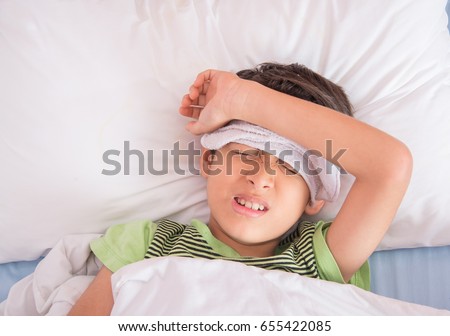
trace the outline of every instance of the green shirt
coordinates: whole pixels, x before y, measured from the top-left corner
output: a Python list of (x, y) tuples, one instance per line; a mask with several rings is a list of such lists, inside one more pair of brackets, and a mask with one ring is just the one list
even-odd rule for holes
[[(105, 235), (91, 243), (91, 249), (104, 265), (114, 272), (126, 265), (143, 259), (164, 256), (171, 256), (229, 260), (271, 270), (281, 270), (307, 276), (341, 283), (345, 283), (340, 271), (325, 241), (325, 235), (330, 224), (322, 221), (315, 223), (303, 222), (298, 225), (297, 229), (281, 242), (274, 256), (266, 257), (242, 257), (233, 249), (215, 238), (211, 233), (207, 225), (197, 220), (193, 220), (190, 226), (167, 220), (154, 221), (142, 220), (114, 226), (108, 229)], [(370, 275), (369, 266), (367, 262), (354, 274), (349, 283), (367, 290), (370, 290)]]

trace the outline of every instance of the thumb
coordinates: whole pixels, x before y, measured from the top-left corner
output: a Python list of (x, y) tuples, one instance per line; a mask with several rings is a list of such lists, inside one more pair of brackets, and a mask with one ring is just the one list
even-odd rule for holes
[(204, 133), (205, 133), (204, 128), (200, 121), (196, 120), (194, 121), (190, 121), (190, 122), (186, 124), (185, 129), (194, 135), (200, 135)]

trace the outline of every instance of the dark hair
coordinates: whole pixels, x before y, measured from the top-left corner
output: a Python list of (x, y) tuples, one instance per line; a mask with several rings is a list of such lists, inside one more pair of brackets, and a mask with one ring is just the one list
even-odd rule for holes
[(263, 63), (252, 69), (242, 70), (236, 73), (240, 78), (255, 81), (265, 86), (280, 92), (306, 100), (335, 110), (353, 117), (353, 108), (344, 90), (339, 86), (303, 65), (295, 63), (287, 65), (275, 63)]

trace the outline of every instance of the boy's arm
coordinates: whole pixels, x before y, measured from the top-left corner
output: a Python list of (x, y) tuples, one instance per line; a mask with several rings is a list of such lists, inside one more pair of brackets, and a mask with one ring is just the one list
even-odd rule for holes
[(89, 286), (72, 308), (68, 314), (69, 315), (92, 316), (110, 315), (114, 302), (112, 292), (111, 280), (112, 272), (107, 268), (104, 265), (100, 270), (97, 275)]
[[(247, 103), (248, 109), (243, 110), (240, 118), (272, 130), (309, 148), (318, 150), (327, 159), (355, 176), (355, 181), (337, 215), (327, 233), (327, 243), (342, 273), (344, 280), (348, 281), (373, 252), (382, 239), (394, 217), (408, 186), (412, 170), (412, 157), (406, 146), (396, 139), (381, 131), (355, 119), (327, 108), (274, 91), (255, 83), (254, 88), (248, 96)], [(332, 148), (326, 148), (326, 138), (331, 140)], [(342, 156), (335, 155), (341, 150), (346, 150)]]
[[(340, 166), (357, 178), (327, 234), (327, 243), (346, 281), (350, 279), (377, 247), (394, 217), (408, 186), (412, 169), (412, 157), (407, 147), (395, 138), (377, 129), (350, 117), (325, 107), (278, 92), (252, 81), (243, 80), (232, 74), (211, 70), (200, 73), (190, 90), (190, 93), (183, 98), (180, 109), (181, 114), (197, 119), (187, 124), (187, 129), (196, 134), (212, 131), (233, 119), (239, 119), (262, 126), (297, 142), (308, 148), (320, 151), (326, 159)], [(189, 104), (207, 105), (203, 110), (188, 108)], [(327, 148), (326, 139), (332, 140), (332, 148)], [(346, 150), (342, 156), (336, 155), (342, 150)]]

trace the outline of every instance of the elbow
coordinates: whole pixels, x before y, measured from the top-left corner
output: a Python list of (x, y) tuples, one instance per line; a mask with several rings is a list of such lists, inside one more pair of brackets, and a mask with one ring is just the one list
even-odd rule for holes
[(410, 181), (412, 173), (413, 167), (413, 157), (411, 152), (407, 146), (401, 142), (398, 142), (396, 145), (391, 147), (387, 156), (383, 171), (384, 179), (390, 182), (407, 187)]

